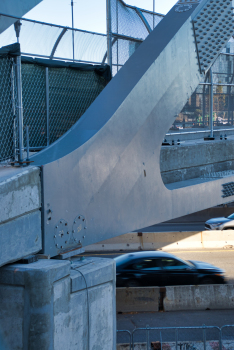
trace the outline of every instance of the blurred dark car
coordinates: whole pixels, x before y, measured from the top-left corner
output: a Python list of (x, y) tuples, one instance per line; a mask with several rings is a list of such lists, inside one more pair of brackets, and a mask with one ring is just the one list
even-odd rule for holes
[(225, 272), (219, 268), (205, 262), (193, 261), (185, 261), (171, 254), (165, 252), (151, 251), (145, 251), (143, 252), (138, 252), (125, 254), (115, 258), (116, 264), (116, 287), (157, 286), (183, 285), (206, 284), (222, 284), (226, 283), (224, 274)]

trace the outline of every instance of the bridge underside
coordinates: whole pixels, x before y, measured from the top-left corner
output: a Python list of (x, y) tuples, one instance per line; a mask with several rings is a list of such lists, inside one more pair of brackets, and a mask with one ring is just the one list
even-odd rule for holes
[[(210, 0), (198, 1), (179, 1), (142, 44), (116, 76), (112, 80), (78, 122), (72, 127), (70, 131), (48, 148), (31, 158), (36, 166), (41, 166), (42, 196), (42, 243), (43, 253), (52, 256), (58, 255), (144, 227), (165, 221), (233, 200), (234, 188), (234, 176), (220, 178), (216, 180), (204, 178), (192, 180), (188, 183), (179, 182), (165, 186), (162, 179), (160, 169), (160, 157), (161, 145), (165, 134), (172, 124), (175, 116), (179, 113), (199, 83), (203, 74), (207, 71), (233, 33), (232, 14), (232, 1), (222, 2), (223, 9), (216, 18), (217, 4)], [(224, 33), (213, 35), (222, 28), (224, 22), (229, 29)]]

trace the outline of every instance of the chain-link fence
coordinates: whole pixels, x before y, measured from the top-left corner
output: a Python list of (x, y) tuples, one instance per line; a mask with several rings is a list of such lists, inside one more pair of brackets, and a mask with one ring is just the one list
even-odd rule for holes
[[(29, 126), (29, 142), (30, 148), (36, 149), (45, 147), (55, 141), (71, 128), (79, 119), (100, 93), (106, 85), (109, 79), (105, 78), (102, 71), (96, 66), (86, 66), (86, 68), (82, 66), (73, 64), (72, 67), (68, 67), (64, 64), (60, 63), (60, 67), (46, 67), (47, 62), (36, 61), (28, 63), (22, 58), (22, 86), (24, 114), (24, 125)], [(23, 143), (26, 144), (26, 135)]]
[(17, 110), (16, 78), (15, 69), (14, 58), (10, 56), (1, 56), (0, 52), (0, 92), (1, 90), (0, 99), (0, 160), (5, 160), (10, 158), (14, 158), (15, 150), (17, 144), (18, 138), (16, 137), (17, 133), (17, 120), (16, 116)]
[[(108, 66), (93, 66), (80, 64), (48, 61), (37, 59), (36, 60), (22, 57), (21, 62), (23, 113), (24, 139), (22, 147), (24, 149), (27, 143), (26, 126), (28, 127), (29, 135), (29, 146), (31, 150), (38, 150), (43, 148), (55, 141), (71, 128), (80, 118), (104, 88), (111, 77), (110, 71)], [(0, 127), (1, 137), (0, 160), (12, 159), (16, 159), (19, 152), (17, 123), (18, 121), (18, 107), (16, 102), (17, 92), (16, 75), (15, 71), (16, 65), (10, 54), (2, 56), (0, 52), (0, 64), (1, 104)]]
[(204, 326), (200, 327), (151, 327), (147, 326), (144, 328), (135, 328), (132, 332), (125, 330), (117, 331), (117, 350), (195, 350), (234, 350), (234, 325), (228, 325), (221, 328), (214, 326)]
[(164, 16), (160, 14), (149, 11), (132, 6), (128, 5), (122, 0), (110, 0), (111, 15), (112, 47), (112, 71), (113, 77), (118, 71), (126, 62), (139, 46), (140, 44), (156, 26), (160, 22)]

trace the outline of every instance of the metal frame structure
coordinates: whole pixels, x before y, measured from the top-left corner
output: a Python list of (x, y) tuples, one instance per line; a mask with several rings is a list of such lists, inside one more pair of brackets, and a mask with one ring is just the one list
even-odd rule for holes
[[(233, 188), (234, 176), (215, 180), (200, 178), (165, 186), (162, 180), (160, 170), (160, 154), (163, 138), (173, 121), (204, 76), (198, 65), (198, 60), (206, 53), (206, 49), (197, 51), (194, 41), (195, 32), (192, 25), (200, 15), (204, 20), (212, 0), (204, 0), (176, 4), (128, 61), (69, 132), (49, 147), (31, 158), (35, 165), (42, 166), (43, 192), (42, 224), (44, 240), (43, 252), (51, 256), (65, 253), (72, 249), (76, 249), (147, 226), (168, 220), (233, 200), (234, 196)], [(218, 38), (213, 45), (213, 57), (207, 67), (207, 72), (221, 51)], [(223, 14), (232, 28), (232, 5), (229, 0)], [(224, 40), (229, 41), (231, 34), (227, 33)], [(212, 4), (212, 11), (216, 11), (217, 4)]]

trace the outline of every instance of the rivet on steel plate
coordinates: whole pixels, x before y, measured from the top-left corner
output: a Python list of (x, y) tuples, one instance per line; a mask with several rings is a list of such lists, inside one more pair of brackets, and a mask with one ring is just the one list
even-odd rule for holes
[(74, 224), (76, 224), (76, 221), (74, 221)]
[(67, 231), (67, 235), (68, 234), (71, 232)]
[(56, 235), (54, 235), (54, 238), (56, 238)]
[(83, 240), (85, 237), (86, 236), (83, 236)]
[(87, 227), (84, 227), (84, 229), (87, 229)]
[(72, 233), (75, 233), (75, 230), (72, 230)]

